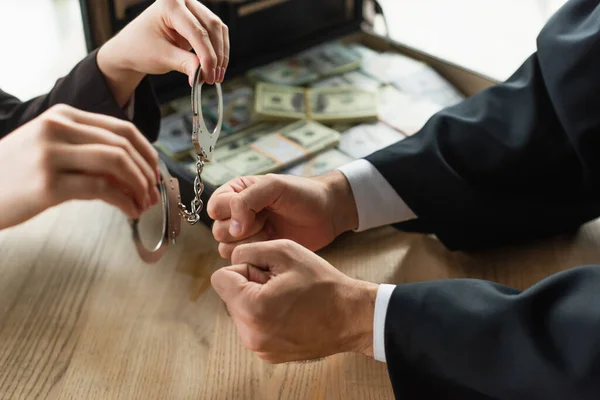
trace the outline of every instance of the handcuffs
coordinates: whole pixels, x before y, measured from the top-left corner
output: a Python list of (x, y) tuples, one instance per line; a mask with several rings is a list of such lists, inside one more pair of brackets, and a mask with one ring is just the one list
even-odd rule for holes
[(201, 104), (201, 91), (203, 83), (201, 79), (201, 67), (197, 67), (191, 93), (191, 101), (193, 117), (192, 140), (196, 155), (196, 175), (194, 181), (194, 197), (190, 205), (190, 211), (181, 201), (178, 180), (171, 176), (164, 162), (159, 159), (159, 168), (160, 176), (157, 186), (160, 196), (158, 204), (153, 206), (162, 212), (162, 218), (159, 222), (161, 229), (160, 236), (156, 238), (156, 243), (145, 243), (144, 229), (141, 225), (144, 214), (138, 219), (129, 220), (133, 238), (137, 251), (142, 260), (148, 263), (154, 263), (161, 259), (171, 241), (174, 245), (181, 229), (181, 219), (185, 220), (192, 225), (196, 224), (200, 219), (200, 214), (204, 205), (201, 196), (204, 190), (204, 184), (201, 176), (205, 163), (211, 161), (214, 150), (221, 131), (223, 116), (223, 105), (222, 90), (219, 83), (215, 83), (218, 99), (218, 121), (212, 133), (207, 128), (203, 116)]

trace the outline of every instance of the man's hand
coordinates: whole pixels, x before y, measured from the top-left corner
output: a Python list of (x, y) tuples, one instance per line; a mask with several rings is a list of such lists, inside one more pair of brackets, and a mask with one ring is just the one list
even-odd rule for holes
[(211, 277), (212, 285), (226, 304), (244, 345), (268, 362), (275, 363), (315, 359), (343, 352), (358, 352), (372, 356), (374, 308), (378, 285), (349, 278), (317, 255), (294, 242), (287, 240), (278, 240), (267, 242), (241, 245), (234, 250), (232, 260), (234, 265), (217, 270)]
[(265, 176), (254, 176), (234, 179), (216, 190), (208, 202), (207, 211), (210, 217), (215, 220), (213, 227), (214, 237), (220, 242), (219, 251), (222, 257), (228, 259), (236, 246), (246, 243), (277, 239), (290, 239), (311, 250), (315, 251), (329, 244), (341, 233), (356, 228), (358, 221), (356, 206), (349, 183), (341, 172), (337, 171), (317, 178), (305, 178), (270, 174)]
[[(106, 77), (115, 98), (121, 106), (125, 105), (141, 80), (147, 74), (161, 74), (173, 71), (178, 71), (187, 74), (191, 85), (196, 70), (201, 64), (203, 81), (210, 84), (223, 81), (229, 60), (229, 38), (228, 29), (219, 18), (197, 0), (157, 0), (114, 37), (102, 46), (97, 55), (98, 64), (100, 69)], [(196, 53), (189, 52), (192, 48)]]
[(138, 218), (140, 213), (159, 201), (159, 194), (156, 188), (158, 171), (158, 153), (132, 123), (111, 117), (84, 112), (66, 105), (56, 105), (0, 140), (0, 180), (2, 187), (0, 194), (0, 229), (18, 224), (57, 204), (74, 199), (100, 199), (119, 208), (131, 218)]

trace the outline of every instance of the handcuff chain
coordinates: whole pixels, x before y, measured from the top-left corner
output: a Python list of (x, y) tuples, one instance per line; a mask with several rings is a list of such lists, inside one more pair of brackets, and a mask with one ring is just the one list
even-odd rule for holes
[(195, 196), (190, 205), (192, 210), (188, 211), (185, 205), (181, 202), (178, 204), (181, 215), (186, 221), (192, 225), (196, 224), (200, 219), (200, 213), (202, 210), (204, 205), (201, 196), (204, 190), (204, 184), (202, 180), (201, 176), (204, 166), (204, 157), (198, 156), (196, 164), (196, 176), (194, 180), (194, 190)]
[(192, 225), (196, 224), (200, 219), (200, 214), (204, 205), (201, 197), (205, 188), (201, 175), (206, 161), (209, 161), (213, 151), (213, 142), (209, 147), (207, 154), (202, 147), (203, 141), (198, 138), (199, 135), (207, 135), (211, 138), (215, 135), (215, 142), (218, 137), (220, 132), (222, 121), (222, 91), (219, 83), (216, 83), (217, 91), (219, 102), (218, 106), (219, 116), (218, 122), (213, 133), (208, 132), (202, 116), (201, 101), (201, 89), (202, 85), (201, 74), (201, 68), (200, 65), (196, 71), (192, 87), (191, 104), (193, 116), (192, 141), (197, 154), (196, 169), (196, 176), (194, 180), (194, 192), (195, 196), (191, 203), (189, 212), (185, 205), (179, 202), (178, 206), (182, 218)]

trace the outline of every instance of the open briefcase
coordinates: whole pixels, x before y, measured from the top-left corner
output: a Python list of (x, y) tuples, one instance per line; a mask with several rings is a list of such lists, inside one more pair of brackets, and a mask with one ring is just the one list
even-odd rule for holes
[[(370, 0), (206, 0), (202, 3), (220, 17), (229, 28), (230, 38), (230, 63), (224, 84), (241, 79), (251, 70), (290, 57), (324, 43), (335, 42), (356, 43), (378, 52), (401, 54), (422, 62), (431, 67), (463, 95), (468, 96), (496, 83), (490, 79), (392, 40), (386, 36), (375, 34), (373, 28), (374, 18), (382, 9)], [(80, 0), (88, 51), (97, 48), (150, 5), (153, 1), (125, 0)], [(173, 72), (162, 76), (152, 76), (151, 80), (158, 99), (163, 108), (163, 117), (174, 111), (167, 105), (181, 98), (189, 103), (189, 86), (187, 77), (179, 73)], [(186, 165), (163, 152), (158, 152), (170, 171), (179, 181), (182, 200), (187, 205), (193, 197), (193, 183), (195, 175)], [(203, 200), (205, 205), (216, 186), (206, 182)], [(207, 224), (212, 224), (203, 207), (200, 219)]]

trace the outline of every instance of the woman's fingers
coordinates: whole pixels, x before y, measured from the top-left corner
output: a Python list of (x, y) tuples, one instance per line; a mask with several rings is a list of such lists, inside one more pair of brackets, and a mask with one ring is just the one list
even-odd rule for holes
[(103, 177), (77, 173), (64, 173), (59, 175), (55, 183), (57, 197), (55, 201), (56, 204), (71, 200), (86, 200), (99, 199), (119, 208), (130, 218), (139, 218), (141, 212), (137, 207), (133, 199), (115, 186), (110, 183), (109, 180)]
[(229, 33), (228, 27), (224, 24), (222, 32), (223, 31), (224, 52), (222, 70), (221, 83), (224, 79), (224, 76), (228, 67), (229, 63), (230, 46)]
[(199, 2), (194, 0), (190, 0), (185, 2), (191, 12), (202, 25), (206, 28), (211, 42), (217, 58), (216, 65), (216, 72), (215, 81), (219, 83), (223, 81), (227, 61), (228, 64), (229, 48), (229, 37), (227, 28), (220, 19), (205, 6)]
[(105, 145), (124, 150), (135, 163), (144, 176), (147, 184), (151, 204), (155, 204), (159, 199), (159, 194), (157, 188), (157, 182), (156, 169), (151, 168), (147, 162), (132, 144), (125, 138), (98, 127), (82, 125), (78, 124), (76, 133), (69, 136), (67, 142), (76, 145), (98, 144)]
[(145, 176), (149, 190), (150, 201), (154, 205), (159, 199), (157, 187), (158, 155), (150, 144), (132, 124), (107, 116), (75, 111), (71, 114), (72, 119), (65, 122), (65, 129), (60, 130), (58, 134), (63, 142), (80, 145), (85, 144), (102, 144), (120, 148), (126, 151)]
[(217, 75), (217, 69), (218, 65), (217, 56), (211, 40), (211, 33), (192, 12), (187, 6), (182, 6), (174, 9), (171, 19), (172, 28), (174, 29), (189, 42), (200, 60), (200, 64), (202, 69), (202, 77), (204, 82), (211, 84), (215, 83)]
[(80, 145), (58, 144), (52, 154), (55, 155), (51, 161), (55, 169), (61, 172), (77, 173), (96, 176), (101, 175), (110, 175), (126, 186), (132, 193), (140, 210), (145, 210), (151, 206), (148, 183), (144, 175), (127, 151), (121, 148), (102, 144), (88, 144)]
[(158, 153), (144, 135), (137, 129), (133, 123), (116, 118), (104, 115), (86, 112), (72, 108), (69, 113), (69, 116), (73, 121), (83, 125), (95, 126), (106, 130), (123, 137), (129, 141), (133, 146), (145, 159), (152, 169), (158, 168)]

